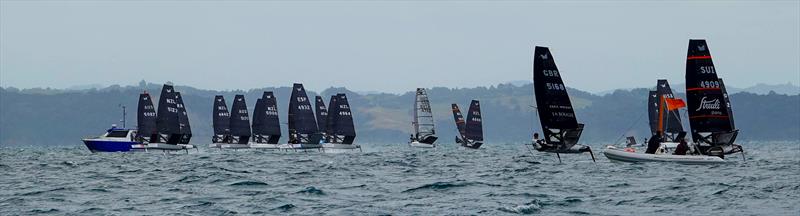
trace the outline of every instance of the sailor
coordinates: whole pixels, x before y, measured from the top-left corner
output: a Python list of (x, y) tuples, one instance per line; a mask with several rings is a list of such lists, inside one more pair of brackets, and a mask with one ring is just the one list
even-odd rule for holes
[(689, 149), (688, 145), (685, 139), (681, 139), (674, 152), (674, 155), (686, 155), (686, 154)]
[(658, 132), (652, 136), (648, 142), (648, 145), (646, 150), (645, 153), (650, 154), (655, 154), (659, 147), (660, 147), (661, 141), (661, 133), (660, 131)]
[(535, 149), (539, 150), (545, 148), (546, 144), (544, 140), (545, 139), (539, 139), (539, 135), (538, 133), (534, 133), (532, 143)]
[(413, 142), (415, 141), (414, 135), (412, 133), (410, 136), (410, 141)]

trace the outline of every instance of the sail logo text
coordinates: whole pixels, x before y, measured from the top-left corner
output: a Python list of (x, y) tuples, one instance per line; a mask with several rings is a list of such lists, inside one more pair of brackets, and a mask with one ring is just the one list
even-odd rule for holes
[(695, 110), (697, 111), (710, 109), (719, 110), (720, 108), (720, 103), (719, 99), (707, 100), (706, 101), (707, 97), (702, 97), (701, 100), (699, 107)]

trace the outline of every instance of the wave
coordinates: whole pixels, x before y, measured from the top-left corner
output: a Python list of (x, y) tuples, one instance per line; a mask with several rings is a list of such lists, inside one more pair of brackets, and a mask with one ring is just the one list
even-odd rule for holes
[(237, 182), (230, 184), (228, 185), (230, 186), (268, 186), (268, 184), (263, 182), (257, 181), (239, 181), (241, 182)]
[(446, 190), (454, 188), (464, 187), (476, 185), (480, 185), (491, 186), (496, 187), (501, 185), (484, 183), (482, 182), (476, 182), (459, 180), (454, 182), (438, 182), (427, 184), (417, 187), (405, 190), (402, 192), (411, 192), (423, 190)]

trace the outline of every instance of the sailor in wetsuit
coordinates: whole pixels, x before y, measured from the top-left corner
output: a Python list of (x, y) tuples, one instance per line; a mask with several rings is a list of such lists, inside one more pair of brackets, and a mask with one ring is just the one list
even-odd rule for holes
[(410, 137), (410, 142), (413, 142), (417, 140), (415, 139), (413, 134), (411, 134)]
[(534, 149), (541, 151), (548, 148), (551, 148), (551, 146), (546, 143), (544, 139), (539, 139), (539, 135), (538, 133), (534, 133), (532, 142), (533, 140), (532, 146), (533, 144)]
[(676, 147), (675, 152), (674, 150), (674, 155), (686, 155), (686, 154), (689, 149), (689, 147), (685, 139), (681, 139), (679, 144)]

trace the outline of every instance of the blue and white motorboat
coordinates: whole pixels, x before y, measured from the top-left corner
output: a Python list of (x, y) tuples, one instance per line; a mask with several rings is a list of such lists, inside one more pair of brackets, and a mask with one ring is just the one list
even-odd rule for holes
[(126, 152), (131, 151), (133, 145), (141, 144), (141, 143), (133, 141), (135, 136), (136, 130), (130, 129), (118, 128), (114, 125), (112, 128), (108, 129), (106, 133), (98, 137), (88, 138), (82, 139), (87, 148), (93, 153), (98, 152)]

